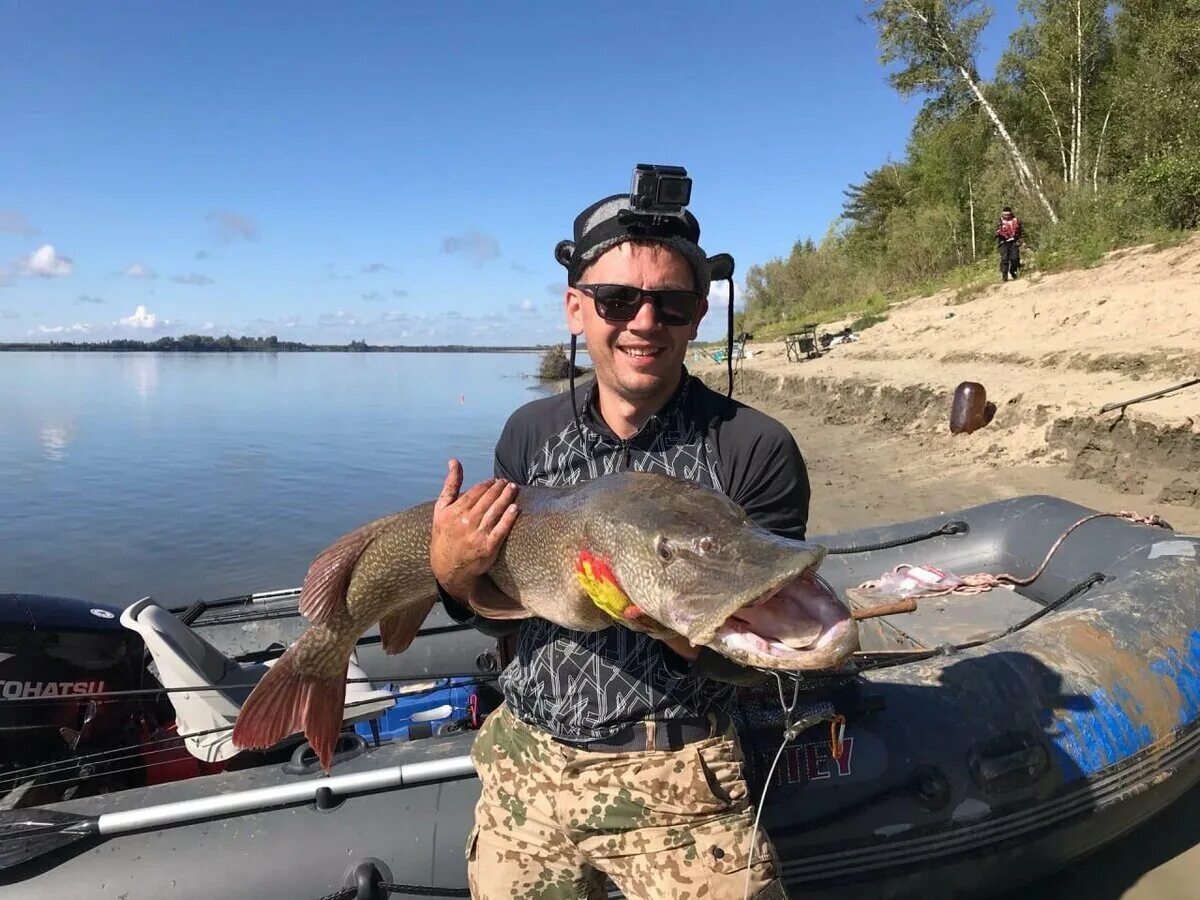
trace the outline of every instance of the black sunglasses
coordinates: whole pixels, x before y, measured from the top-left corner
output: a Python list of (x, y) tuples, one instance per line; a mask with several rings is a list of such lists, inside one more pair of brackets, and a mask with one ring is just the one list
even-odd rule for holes
[(575, 289), (593, 298), (598, 316), (610, 322), (628, 322), (636, 317), (644, 301), (648, 299), (653, 306), (657, 323), (666, 326), (679, 326), (691, 324), (694, 320), (702, 299), (701, 295), (694, 291), (679, 289), (647, 290), (633, 286), (616, 284), (578, 284)]

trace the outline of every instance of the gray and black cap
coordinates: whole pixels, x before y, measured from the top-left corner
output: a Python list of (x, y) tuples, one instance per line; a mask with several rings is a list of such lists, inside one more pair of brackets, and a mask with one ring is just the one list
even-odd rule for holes
[(579, 214), (574, 221), (573, 240), (560, 241), (555, 250), (555, 259), (566, 268), (568, 285), (574, 287), (585, 269), (608, 249), (629, 241), (660, 243), (673, 249), (687, 260), (693, 272), (695, 291), (706, 297), (712, 280), (728, 278), (732, 273), (732, 259), (724, 254), (709, 258), (699, 246), (700, 226), (695, 216), (686, 210), (675, 213), (660, 213), (652, 217), (640, 216), (632, 210), (629, 194), (616, 194), (596, 202)]

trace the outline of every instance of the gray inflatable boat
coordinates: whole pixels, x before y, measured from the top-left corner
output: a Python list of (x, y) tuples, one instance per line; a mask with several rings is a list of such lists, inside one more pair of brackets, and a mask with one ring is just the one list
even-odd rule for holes
[[(915, 612), (861, 622), (862, 650), (847, 671), (782, 685), (793, 712), (785, 717), (775, 684), (740, 694), (737, 713), (754, 796), (766, 789), (763, 822), (780, 852), (786, 884), (796, 896), (837, 898), (984, 897), (1036, 879), (1111, 842), (1171, 803), (1200, 778), (1200, 538), (1114, 518), (1083, 519), (1092, 511), (1051, 497), (1026, 497), (884, 528), (814, 538), (832, 549), (820, 573), (843, 596), (906, 563), (954, 573), (1034, 574), (1066, 531), (1041, 573), (1026, 585), (921, 598)], [(186, 676), (207, 678), (213, 691), (168, 693), (182, 721), (210, 716), (212, 741), (188, 750), (211, 768), (180, 778), (46, 803), (45, 784), (84, 784), (115, 755), (58, 761), (47, 779), (25, 765), (4, 773), (10, 810), (0, 813), (0, 897), (211, 898), (304, 898), (466, 895), (464, 847), (478, 791), (467, 757), (473, 733), (451, 717), (380, 738), (379, 723), (396, 684), (406, 678), (475, 673), (473, 713), (484, 713), (498, 698), (486, 682), (496, 667), (490, 642), (445, 620), (433, 620), (411, 650), (397, 659), (382, 656), (369, 635), (359, 649), (343, 749), (330, 777), (321, 777), (300, 739), (271, 753), (231, 755), (220, 730), (256, 673), (303, 625), (294, 615), (294, 594), (244, 599), (156, 623), (152, 603), (131, 611), (92, 607), (97, 626), (121, 628), (131, 653), (149, 647), (159, 681), (135, 689), (162, 706), (156, 687)], [(55, 723), (76, 739), (90, 726)], [(779, 753), (786, 717), (793, 736)], [(189, 709), (200, 695), (221, 698)], [(57, 688), (86, 698), (92, 691)], [(70, 677), (59, 684), (96, 683)]]

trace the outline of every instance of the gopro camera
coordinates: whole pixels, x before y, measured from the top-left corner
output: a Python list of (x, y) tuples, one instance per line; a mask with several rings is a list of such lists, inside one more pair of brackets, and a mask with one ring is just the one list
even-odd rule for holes
[(639, 164), (635, 167), (630, 195), (630, 204), (633, 210), (646, 214), (677, 214), (689, 204), (692, 182), (685, 168), (677, 166)]

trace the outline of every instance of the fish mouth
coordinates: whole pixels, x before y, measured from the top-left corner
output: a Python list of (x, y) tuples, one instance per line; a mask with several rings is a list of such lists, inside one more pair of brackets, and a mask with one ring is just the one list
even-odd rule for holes
[(829, 585), (810, 567), (733, 611), (705, 643), (723, 655), (756, 667), (791, 671), (835, 668), (859, 648), (857, 622)]

